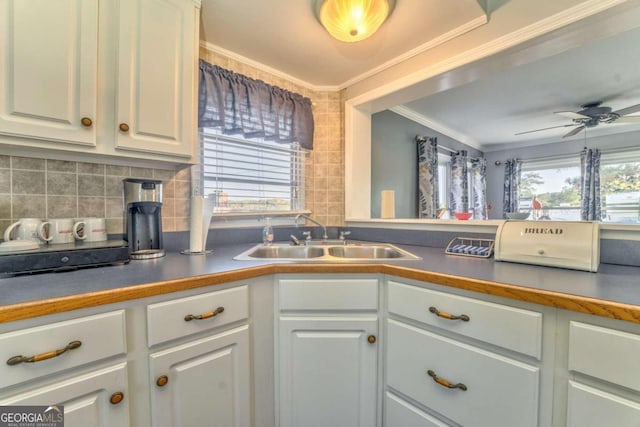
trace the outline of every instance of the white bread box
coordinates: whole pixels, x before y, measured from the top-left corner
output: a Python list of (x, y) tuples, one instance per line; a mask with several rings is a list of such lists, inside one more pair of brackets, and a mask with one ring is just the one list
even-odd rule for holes
[(507, 261), (597, 272), (599, 264), (599, 224), (595, 222), (581, 221), (528, 221), (506, 220), (497, 230), (495, 245), (495, 260), (500, 261)]

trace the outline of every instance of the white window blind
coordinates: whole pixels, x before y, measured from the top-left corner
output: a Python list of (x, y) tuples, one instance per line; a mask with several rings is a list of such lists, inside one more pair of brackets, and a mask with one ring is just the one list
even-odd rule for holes
[(221, 213), (272, 212), (298, 211), (304, 209), (304, 160), (306, 153), (297, 143), (285, 144), (259, 140), (238, 138), (216, 133), (216, 129), (202, 129), (201, 133), (202, 149), (203, 193), (207, 195), (215, 195), (216, 202), (214, 212)]

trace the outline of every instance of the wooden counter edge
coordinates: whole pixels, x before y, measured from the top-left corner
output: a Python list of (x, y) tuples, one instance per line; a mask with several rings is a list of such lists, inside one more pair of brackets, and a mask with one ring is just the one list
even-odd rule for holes
[(273, 274), (310, 273), (323, 274), (339, 273), (385, 274), (486, 294), (610, 318), (640, 323), (640, 306), (614, 302), (514, 285), (439, 273), (386, 264), (273, 264), (205, 275), (139, 285), (135, 285), (114, 289), (27, 302), (4, 306), (0, 306), (0, 323), (4, 323), (80, 309), (127, 301), (203, 287), (223, 284)]

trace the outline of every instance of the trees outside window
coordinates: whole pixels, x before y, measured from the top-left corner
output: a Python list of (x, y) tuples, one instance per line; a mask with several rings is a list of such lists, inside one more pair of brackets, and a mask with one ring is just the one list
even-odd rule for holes
[[(564, 164), (558, 161), (546, 166), (542, 163), (524, 163), (521, 181), (520, 212), (533, 212), (529, 219), (580, 220), (580, 186), (581, 182), (580, 169), (575, 159), (569, 159)], [(627, 223), (640, 223), (640, 161), (621, 161), (619, 156), (607, 158), (607, 154), (603, 154), (600, 180), (603, 217), (604, 222)], [(628, 157), (635, 160), (638, 156), (632, 153)]]

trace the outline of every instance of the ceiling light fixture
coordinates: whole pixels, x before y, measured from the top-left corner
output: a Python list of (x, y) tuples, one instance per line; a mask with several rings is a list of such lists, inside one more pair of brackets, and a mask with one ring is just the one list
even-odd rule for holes
[(336, 39), (345, 42), (357, 42), (365, 39), (374, 34), (385, 21), (390, 14), (395, 4), (395, 0), (317, 0), (317, 15), (319, 20), (326, 30)]

